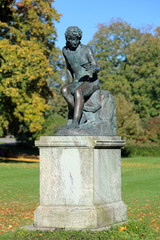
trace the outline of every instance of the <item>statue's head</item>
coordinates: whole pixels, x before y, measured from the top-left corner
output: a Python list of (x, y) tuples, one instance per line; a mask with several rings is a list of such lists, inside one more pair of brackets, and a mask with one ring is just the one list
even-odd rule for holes
[(80, 43), (80, 41), (82, 37), (82, 33), (81, 29), (80, 29), (76, 26), (71, 26), (69, 27), (68, 27), (65, 33), (66, 43), (67, 46), (71, 48), (76, 49), (77, 47)]

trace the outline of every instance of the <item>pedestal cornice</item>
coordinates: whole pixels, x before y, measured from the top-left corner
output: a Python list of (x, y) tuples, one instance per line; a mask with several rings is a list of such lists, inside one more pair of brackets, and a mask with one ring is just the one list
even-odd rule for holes
[(125, 141), (120, 139), (122, 138), (118, 136), (105, 136), (107, 137), (101, 136), (58, 136), (42, 136), (39, 141), (36, 141), (35, 144), (38, 147), (63, 147), (72, 148), (76, 147), (83, 148), (89, 147), (94, 148), (120, 148), (124, 146), (125, 145)]

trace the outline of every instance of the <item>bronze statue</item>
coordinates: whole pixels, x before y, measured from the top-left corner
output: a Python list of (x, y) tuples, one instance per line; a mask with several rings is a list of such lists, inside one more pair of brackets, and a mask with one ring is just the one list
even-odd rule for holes
[(116, 136), (116, 110), (114, 98), (108, 91), (104, 90), (100, 90), (100, 86), (99, 81), (97, 74), (99, 72), (100, 68), (98, 64), (90, 47), (85, 45), (81, 44), (82, 32), (79, 28), (75, 26), (71, 26), (65, 31), (66, 45), (62, 50), (66, 63), (67, 73), (67, 77), (68, 83), (61, 88), (61, 92), (64, 98), (68, 104), (69, 111), (68, 118), (68, 122), (66, 126), (58, 131), (55, 135), (58, 136)]
[(99, 81), (97, 74), (99, 71), (99, 67), (96, 61), (92, 51), (90, 47), (81, 44), (82, 32), (79, 28), (75, 26), (70, 26), (72, 27), (67, 28), (66, 33), (65, 31), (66, 45), (62, 51), (66, 62), (67, 72), (67, 77), (68, 83), (61, 88), (61, 92), (64, 98), (69, 105), (69, 106), (73, 111), (73, 118), (72, 122), (69, 126), (69, 128), (78, 128), (84, 105), (85, 99), (91, 96), (96, 90), (100, 89)]

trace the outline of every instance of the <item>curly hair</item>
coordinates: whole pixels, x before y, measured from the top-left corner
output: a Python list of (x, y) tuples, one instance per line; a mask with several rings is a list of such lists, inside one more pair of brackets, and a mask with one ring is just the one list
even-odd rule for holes
[(68, 27), (65, 33), (65, 37), (67, 41), (68, 37), (77, 36), (78, 36), (80, 40), (82, 37), (82, 33), (81, 29), (76, 26), (71, 26), (69, 27)]

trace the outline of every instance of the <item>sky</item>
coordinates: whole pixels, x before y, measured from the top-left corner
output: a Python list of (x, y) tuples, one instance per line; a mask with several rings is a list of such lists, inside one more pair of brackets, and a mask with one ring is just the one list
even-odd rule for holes
[(93, 39), (93, 37), (97, 30), (97, 26), (99, 23), (104, 24), (109, 24), (113, 18), (114, 19), (120, 18), (128, 23), (133, 27), (138, 28), (142, 28), (148, 25), (152, 25), (154, 29), (155, 28), (160, 25), (160, 0), (77, 0), (79, 1), (73, 0), (55, 0), (53, 6), (57, 11), (59, 13), (63, 15), (60, 19), (60, 22), (55, 24), (57, 31), (58, 37), (56, 42), (56, 46), (62, 48), (65, 44), (65, 39), (64, 34), (68, 26), (78, 26), (82, 30), (83, 34), (81, 42), (86, 45), (89, 41)]

